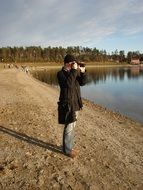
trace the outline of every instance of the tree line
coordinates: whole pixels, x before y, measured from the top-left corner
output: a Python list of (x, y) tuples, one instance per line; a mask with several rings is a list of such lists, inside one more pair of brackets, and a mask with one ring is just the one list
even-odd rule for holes
[(65, 48), (60, 46), (61, 47), (52, 47), (50, 46), (43, 48), (40, 46), (31, 46), (29, 47), (1, 47), (0, 50), (0, 62), (5, 62), (3, 63), (10, 62), (15, 62), (13, 63), (22, 62), (20, 63), (29, 62), (35, 63), (38, 62), (51, 62), (62, 63), (65, 55), (68, 53), (69, 54), (73, 54), (77, 59), (78, 60), (86, 62), (110, 62), (129, 63), (133, 57), (136, 58), (141, 59), (139, 60), (143, 61), (143, 54), (142, 54), (138, 51), (128, 52), (126, 56), (124, 50), (119, 50), (121, 51), (116, 50), (110, 54), (105, 51), (107, 50), (98, 50), (97, 48), (93, 48), (77, 46), (69, 47)]

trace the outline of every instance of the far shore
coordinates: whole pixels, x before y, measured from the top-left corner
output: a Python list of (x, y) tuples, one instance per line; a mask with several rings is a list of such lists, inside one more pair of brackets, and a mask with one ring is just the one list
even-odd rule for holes
[[(101, 64), (97, 65), (91, 64), (92, 65), (87, 64), (86, 67), (87, 68), (92, 68), (105, 67), (128, 67), (132, 66), (128, 64), (124, 65), (107, 65), (109, 64), (105, 65), (99, 65)], [(53, 69), (60, 68), (64, 65), (46, 65), (44, 66), (40, 66), (30, 67), (32, 68), (39, 69), (52, 68)]]
[[(9, 64), (12, 68), (15, 67), (15, 66), (20, 68), (21, 66), (28, 67), (30, 71), (31, 70), (35, 70), (50, 69), (57, 69), (62, 67), (63, 65), (63, 63), (56, 63), (52, 62), (46, 63), (38, 62), (40, 63), (36, 62), (38, 63), (34, 62), (36, 63), (32, 62), (34, 63), (0, 63), (0, 70), (5, 69), (3, 68), (8, 68), (7, 64), (8, 66)], [(133, 65), (126, 63), (121, 63), (123, 64), (112, 62), (114, 63), (110, 62), (104, 62), (106, 63), (102, 62), (101, 63), (99, 62), (90, 62), (86, 63), (86, 68), (92, 68), (109, 67), (143, 67), (143, 64), (137, 65)]]

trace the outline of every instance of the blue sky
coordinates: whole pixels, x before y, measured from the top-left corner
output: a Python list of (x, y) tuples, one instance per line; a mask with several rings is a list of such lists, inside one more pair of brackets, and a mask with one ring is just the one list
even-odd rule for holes
[(0, 0), (0, 47), (5, 46), (26, 46), (35, 45), (44, 47), (49, 46), (61, 46), (65, 47), (70, 46), (74, 46), (95, 47), (101, 50), (104, 49), (108, 52), (117, 50), (115, 49), (129, 51), (138, 51), (143, 52), (143, 0), (70, 0)]

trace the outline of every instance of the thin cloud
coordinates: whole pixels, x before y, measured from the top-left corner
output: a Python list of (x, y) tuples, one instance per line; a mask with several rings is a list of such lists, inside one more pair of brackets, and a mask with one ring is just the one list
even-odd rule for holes
[(113, 35), (135, 35), (139, 33), (143, 32), (143, 2), (140, 0), (117, 0), (119, 1), (111, 0), (100, 0), (102, 1), (92, 0), (87, 1), (77, 0), (69, 1), (65, 0), (59, 1), (61, 0), (29, 0), (6, 0), (4, 1), (0, 0), (1, 5), (0, 10), (0, 23), (1, 29), (0, 38), (1, 46), (14, 45), (38, 45), (45, 46), (49, 45), (54, 46), (82, 45), (91, 46), (99, 43), (105, 39)]

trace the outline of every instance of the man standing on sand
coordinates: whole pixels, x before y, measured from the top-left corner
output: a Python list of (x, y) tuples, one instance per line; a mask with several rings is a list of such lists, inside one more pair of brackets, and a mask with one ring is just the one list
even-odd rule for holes
[(81, 98), (80, 87), (81, 86), (85, 85), (86, 81), (86, 74), (85, 67), (82, 63), (82, 65), (77, 64), (76, 60), (73, 55), (71, 55), (67, 54), (64, 59), (64, 65), (62, 69), (57, 73), (57, 76), (60, 88), (60, 93), (58, 105), (58, 118), (59, 124), (63, 124), (65, 125), (63, 135), (63, 152), (70, 157), (73, 158), (76, 156), (77, 152), (73, 149), (74, 143), (74, 129), (76, 124), (78, 113), (79, 110), (83, 107)]

